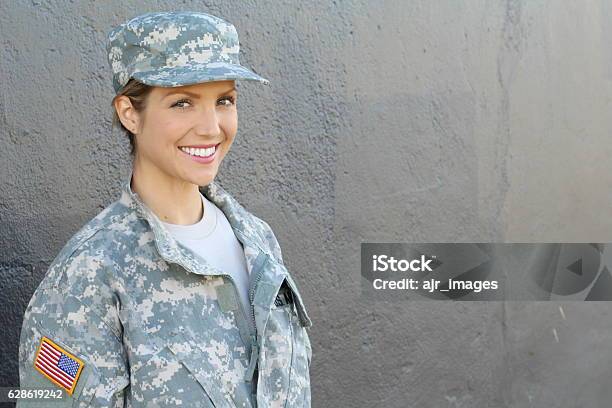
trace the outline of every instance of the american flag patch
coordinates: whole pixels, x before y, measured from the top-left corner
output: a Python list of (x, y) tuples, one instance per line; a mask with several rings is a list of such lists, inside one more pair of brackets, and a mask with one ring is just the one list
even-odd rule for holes
[(37, 370), (54, 383), (67, 391), (71, 396), (76, 386), (77, 381), (85, 364), (82, 361), (66, 351), (47, 337), (43, 337), (40, 344), (34, 361), (34, 365)]

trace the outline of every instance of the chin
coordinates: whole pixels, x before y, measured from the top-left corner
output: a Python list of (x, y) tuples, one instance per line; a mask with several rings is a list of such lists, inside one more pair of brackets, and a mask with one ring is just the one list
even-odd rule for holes
[(209, 184), (214, 181), (216, 175), (211, 175), (213, 176), (208, 176), (198, 177), (195, 181), (196, 184), (200, 186), (205, 186)]

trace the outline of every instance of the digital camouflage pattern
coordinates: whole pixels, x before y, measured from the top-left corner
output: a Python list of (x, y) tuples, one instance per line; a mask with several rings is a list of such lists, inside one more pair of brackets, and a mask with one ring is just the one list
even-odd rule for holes
[(108, 32), (106, 49), (109, 63), (113, 73), (113, 86), (117, 94), (132, 77), (148, 85), (166, 87), (183, 86), (207, 81), (241, 79), (258, 81), (265, 84), (269, 84), (268, 80), (256, 74), (239, 63), (239, 41), (237, 32), (234, 26), (221, 18), (201, 12), (177, 11), (173, 12), (152, 12), (135, 17)]
[[(249, 212), (214, 181), (199, 190), (224, 212), (243, 247), (251, 280), (249, 295), (252, 307), (248, 317), (241, 308), (235, 286), (230, 276), (215, 268), (175, 240), (157, 217), (132, 190), (131, 172), (119, 198), (86, 224), (71, 238), (53, 261), (27, 306), (21, 333), (19, 357), (21, 388), (58, 388), (34, 368), (33, 361), (42, 336), (46, 336), (85, 363), (73, 394), (57, 402), (46, 400), (36, 405), (32, 400), (19, 402), (16, 406), (133, 407), (310, 407), (310, 381), (309, 372), (312, 353), (307, 330), (311, 322), (295, 282), (283, 264), (280, 247), (268, 224)], [(278, 294), (282, 291), (295, 301), (278, 306)]]

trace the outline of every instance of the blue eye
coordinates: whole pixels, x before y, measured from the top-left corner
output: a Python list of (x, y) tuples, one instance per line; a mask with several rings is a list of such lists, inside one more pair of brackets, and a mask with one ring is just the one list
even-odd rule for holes
[(227, 107), (231, 106), (235, 104), (235, 98), (231, 96), (229, 96), (227, 97), (222, 98), (218, 101), (229, 101), (229, 104), (225, 103), (226, 104), (222, 104)]
[(172, 105), (172, 107), (176, 107), (175, 106), (182, 109), (186, 109), (184, 108), (186, 107), (179, 104), (186, 103), (190, 103), (189, 99), (182, 99), (176, 102), (176, 103)]

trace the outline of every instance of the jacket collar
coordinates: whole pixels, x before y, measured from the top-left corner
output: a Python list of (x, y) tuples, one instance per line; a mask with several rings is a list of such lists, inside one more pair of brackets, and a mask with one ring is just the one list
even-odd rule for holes
[[(130, 186), (133, 174), (133, 169), (130, 173), (122, 188), (120, 202), (135, 212), (137, 216), (147, 221), (153, 234), (153, 239), (160, 255), (167, 261), (180, 264), (195, 273), (207, 275), (225, 274), (211, 265), (202, 258), (187, 249), (177, 241), (165, 227), (157, 215), (148, 207), (144, 203), (138, 194), (133, 191)], [(206, 186), (200, 186), (199, 190), (224, 213), (236, 235), (243, 245), (248, 266), (250, 270), (258, 255), (262, 252), (266, 255), (271, 256), (269, 247), (265, 243), (262, 236), (257, 233), (257, 229), (250, 226), (254, 221), (252, 215), (214, 180)]]

